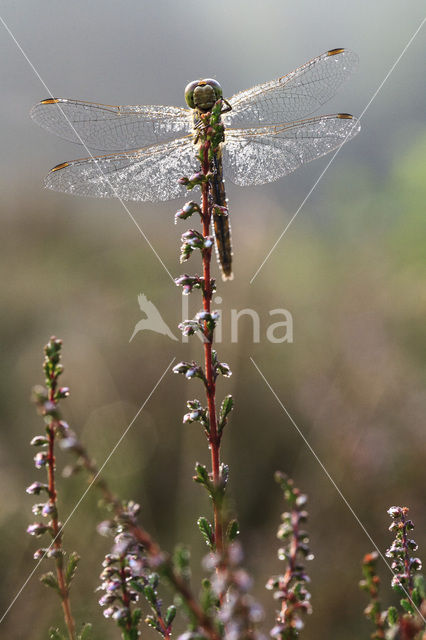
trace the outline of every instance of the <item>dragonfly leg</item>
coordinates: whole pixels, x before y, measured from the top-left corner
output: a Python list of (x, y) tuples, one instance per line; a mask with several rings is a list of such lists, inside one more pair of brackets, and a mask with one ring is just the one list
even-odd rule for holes
[(222, 98), (222, 102), (226, 105), (221, 111), (221, 114), (226, 113), (232, 110), (232, 107), (230, 103), (224, 98)]

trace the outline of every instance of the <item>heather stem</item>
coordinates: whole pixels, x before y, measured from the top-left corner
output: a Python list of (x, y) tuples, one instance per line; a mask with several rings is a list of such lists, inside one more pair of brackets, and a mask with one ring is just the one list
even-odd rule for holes
[(130, 632), (132, 629), (132, 622), (130, 610), (131, 608), (131, 600), (130, 595), (127, 589), (126, 576), (125, 568), (126, 569), (125, 561), (123, 556), (120, 560), (120, 572), (119, 574), (121, 583), (123, 606), (128, 610), (128, 614), (126, 618), (125, 629)]
[[(48, 487), (49, 501), (52, 507), (52, 514), (51, 523), (53, 538), (53, 547), (58, 552), (55, 556), (56, 571), (61, 598), (64, 617), (70, 640), (75, 640), (75, 623), (72, 615), (69, 594), (69, 590), (65, 580), (63, 563), (62, 542), (62, 534), (58, 520), (57, 503), (57, 496), (55, 482), (55, 457), (54, 452), (55, 434), (58, 424), (57, 420), (52, 420), (47, 430), (48, 438), (48, 457), (47, 461), (48, 471)], [(56, 380), (52, 375), (49, 393), (49, 401), (55, 403)]]
[(403, 557), (405, 573), (407, 582), (407, 590), (410, 597), (412, 599), (413, 586), (413, 578), (410, 565), (410, 553), (408, 544), (407, 529), (406, 515), (408, 511), (408, 508), (402, 508), (401, 520), (402, 530), (402, 544), (404, 551), (404, 559)]
[[(209, 418), (209, 445), (211, 453), (212, 476), (214, 485), (218, 490), (220, 483), (220, 446), (221, 438), (218, 432), (215, 401), (216, 389), (212, 358), (212, 336), (204, 341), (206, 384), (206, 390)], [(212, 248), (204, 248), (202, 256), (204, 288), (203, 287), (203, 308), (205, 312), (210, 313), (211, 309), (212, 290), (210, 272)], [(218, 497), (218, 491), (213, 497), (214, 521), (214, 533), (215, 547), (218, 554), (222, 556), (224, 551), (223, 538), (223, 519), (221, 501)], [(203, 237), (209, 236), (211, 223), (211, 207), (209, 203), (209, 195), (210, 183), (207, 181), (202, 184), (202, 209)], [(207, 175), (210, 169), (209, 155), (210, 141), (205, 141), (202, 148), (202, 174)], [(205, 323), (205, 335), (208, 335), (206, 321)]]
[(295, 572), (297, 561), (298, 545), (299, 520), (297, 511), (292, 510), (291, 515), (291, 525), (293, 534), (291, 540), (288, 559), (288, 566), (286, 571), (280, 584), (280, 588), (283, 594), (280, 618), (283, 623), (288, 623), (287, 617), (291, 617), (291, 611), (289, 616), (288, 606), (289, 588)]

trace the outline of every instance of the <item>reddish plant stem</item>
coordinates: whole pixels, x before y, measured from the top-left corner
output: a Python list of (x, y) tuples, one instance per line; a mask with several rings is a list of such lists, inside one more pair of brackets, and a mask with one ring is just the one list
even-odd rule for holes
[[(215, 487), (219, 487), (220, 481), (220, 448), (221, 438), (218, 432), (217, 423), (215, 398), (216, 388), (212, 359), (212, 336), (208, 337), (204, 342), (206, 390), (209, 418), (209, 442), (211, 454), (212, 477)], [(204, 287), (203, 294), (203, 310), (210, 313), (212, 296), (211, 275), (210, 271), (212, 248), (204, 249), (202, 254)], [(213, 498), (215, 547), (217, 552), (221, 557), (224, 551), (223, 536), (222, 508), (219, 500)], [(202, 184), (202, 212), (203, 236), (206, 237), (210, 235), (211, 218), (212, 214), (209, 199), (210, 183), (207, 181)], [(209, 155), (210, 141), (205, 141), (202, 146), (202, 161), (201, 165), (203, 174), (207, 175), (210, 169)], [(205, 333), (207, 337), (207, 326), (205, 322)]]
[(284, 594), (282, 598), (282, 606), (280, 616), (281, 621), (284, 625), (292, 618), (292, 607), (289, 611), (289, 602), (288, 598), (290, 585), (297, 562), (299, 522), (298, 513), (292, 509), (291, 515), (292, 531), (293, 531), (288, 562), (288, 566), (283, 579), (280, 585), (280, 588)]
[[(66, 584), (63, 565), (62, 542), (62, 533), (59, 525), (57, 507), (57, 495), (55, 483), (55, 460), (54, 449), (56, 429), (58, 425), (57, 421), (53, 419), (47, 429), (48, 439), (48, 457), (47, 461), (48, 471), (48, 483), (49, 501), (53, 508), (51, 520), (53, 543), (53, 547), (58, 553), (55, 557), (57, 579), (60, 591), (64, 617), (70, 640), (75, 640), (75, 623), (71, 612), (71, 608), (69, 596), (69, 590)], [(49, 401), (55, 404), (55, 398), (56, 382), (53, 378), (49, 393)]]
[(171, 636), (171, 631), (169, 627), (166, 624), (162, 616), (157, 611), (157, 614), (158, 622), (162, 630), (162, 633), (164, 640), (168, 640)]
[(127, 608), (129, 612), (126, 621), (126, 631), (132, 631), (132, 625), (131, 614), (130, 610), (131, 604), (130, 594), (128, 592), (126, 582), (126, 577), (124, 557), (121, 557), (120, 564), (121, 568), (120, 569), (120, 576), (121, 584), (123, 599), (123, 605)]
[(402, 511), (401, 521), (402, 529), (402, 540), (404, 551), (404, 564), (405, 574), (407, 582), (407, 590), (411, 600), (414, 585), (410, 567), (410, 554), (408, 546), (407, 528), (406, 519), (406, 515), (408, 512), (408, 508), (404, 507)]
[[(210, 617), (205, 614), (195, 599), (188, 585), (182, 578), (173, 568), (168, 557), (162, 551), (158, 545), (143, 528), (134, 523), (130, 523), (128, 529), (132, 534), (143, 546), (148, 555), (155, 559), (162, 558), (160, 566), (162, 566), (166, 573), (169, 580), (176, 590), (184, 599), (188, 607), (194, 615), (200, 626), (211, 640), (218, 640), (219, 637), (214, 627), (213, 622)], [(122, 514), (122, 509), (116, 510), (117, 515)]]

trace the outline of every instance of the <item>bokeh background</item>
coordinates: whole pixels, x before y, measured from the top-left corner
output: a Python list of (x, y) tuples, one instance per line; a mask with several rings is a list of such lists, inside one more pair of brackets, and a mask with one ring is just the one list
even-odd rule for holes
[[(235, 252), (235, 280), (219, 287), (224, 311), (224, 337), (219, 353), (233, 367), (233, 378), (219, 384), (219, 395), (234, 393), (236, 409), (223, 444), (223, 459), (230, 464), (232, 501), (239, 516), (248, 567), (255, 576), (255, 595), (266, 608), (265, 630), (272, 626), (274, 606), (263, 585), (278, 569), (275, 532), (283, 506), (272, 476), (276, 468), (287, 471), (310, 497), (310, 529), (315, 560), (310, 564), (314, 612), (307, 622), (304, 638), (368, 638), (370, 630), (361, 613), (366, 600), (358, 591), (361, 557), (373, 546), (249, 360), (252, 356), (381, 550), (390, 543), (386, 510), (392, 504), (408, 504), (417, 525), (417, 538), (424, 543), (424, 430), (426, 410), (426, 91), (425, 87), (426, 31), (422, 29), (363, 118), (361, 135), (344, 147), (252, 285), (250, 279), (329, 160), (322, 159), (283, 180), (264, 187), (240, 189), (228, 183)], [(4, 612), (32, 569), (36, 541), (25, 534), (33, 501), (24, 488), (42, 474), (33, 468), (29, 440), (42, 429), (29, 400), (31, 386), (42, 381), (42, 347), (52, 333), (64, 339), (64, 383), (72, 388), (65, 415), (101, 464), (173, 357), (187, 359), (199, 357), (199, 341), (183, 344), (146, 331), (128, 340), (141, 315), (136, 298), (141, 291), (154, 302), (173, 331), (181, 318), (181, 295), (119, 202), (72, 198), (43, 190), (42, 179), (51, 166), (86, 153), (38, 129), (27, 116), (32, 105), (49, 94), (116, 104), (183, 104), (183, 87), (193, 78), (212, 76), (220, 80), (226, 96), (257, 83), (282, 75), (327, 49), (344, 46), (359, 52), (360, 68), (324, 111), (361, 112), (425, 15), (424, 1), (379, 0), (375, 2), (218, 0), (208, 3), (92, 0), (88, 2), (2, 0), (0, 14), (49, 88), (45, 88), (2, 25), (0, 29), (1, 127), (0, 182), (1, 194), (1, 376), (0, 523), (1, 608)], [(194, 525), (198, 515), (210, 513), (204, 493), (190, 480), (195, 460), (209, 460), (201, 430), (180, 424), (186, 400), (201, 393), (196, 384), (169, 374), (162, 382), (105, 469), (105, 474), (120, 495), (141, 501), (144, 524), (168, 550), (179, 540), (192, 546), (195, 589), (204, 548)], [(103, 618), (94, 591), (109, 541), (95, 534), (97, 496), (91, 491), (66, 527), (65, 546), (82, 554), (81, 568), (74, 584), (73, 607), (78, 622), (93, 621), (99, 639), (118, 638), (116, 626)], [(55, 596), (38, 583), (36, 571), (1, 625), (0, 636), (10, 640), (46, 638), (49, 625), (62, 622)], [(173, 275), (183, 272), (178, 263), (179, 234), (187, 227), (172, 224), (179, 202), (130, 206), (131, 212)], [(265, 339), (270, 309), (288, 308), (294, 319), (294, 343), (272, 344)], [(249, 320), (241, 320), (238, 343), (230, 343), (229, 309), (256, 309), (261, 319), (261, 342), (254, 344)], [(83, 476), (61, 482), (60, 493), (63, 519), (86, 487)], [(390, 573), (384, 563), (379, 567), (388, 599)], [(194, 314), (198, 306), (196, 294), (189, 301)], [(59, 455), (59, 468), (68, 461)]]

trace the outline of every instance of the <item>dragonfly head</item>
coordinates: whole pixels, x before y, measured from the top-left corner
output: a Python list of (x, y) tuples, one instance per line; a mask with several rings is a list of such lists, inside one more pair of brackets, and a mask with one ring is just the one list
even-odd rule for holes
[(207, 112), (211, 110), (216, 101), (222, 98), (223, 93), (220, 84), (215, 80), (210, 78), (191, 82), (185, 87), (185, 98), (186, 102), (191, 109), (198, 109), (203, 112)]

